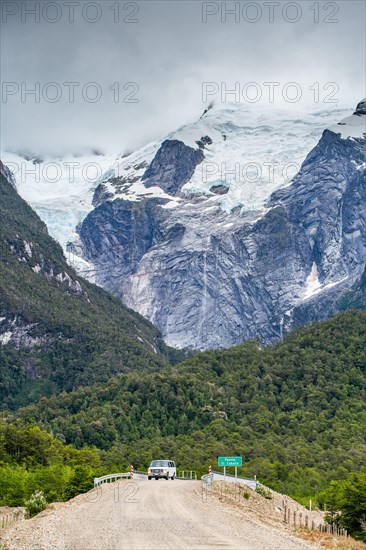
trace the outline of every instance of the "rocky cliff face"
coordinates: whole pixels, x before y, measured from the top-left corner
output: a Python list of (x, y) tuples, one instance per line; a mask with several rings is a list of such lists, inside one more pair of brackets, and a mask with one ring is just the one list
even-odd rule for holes
[(194, 173), (196, 168), (205, 158), (203, 152), (199, 149), (195, 149), (186, 145), (182, 141), (176, 140), (165, 140), (162, 144), (153, 160), (143, 176), (142, 181), (146, 187), (151, 187), (158, 186), (167, 193), (174, 195), (181, 191), (183, 185), (190, 181)]
[[(324, 132), (317, 146), (310, 152), (291, 184), (273, 193), (267, 200), (248, 206), (250, 201), (234, 202), (229, 198), (242, 192), (237, 181), (217, 176), (209, 178), (216, 141), (226, 142), (230, 133), (242, 131), (235, 124), (235, 113), (231, 112), (231, 124), (197, 126), (194, 133), (183, 132), (161, 143), (157, 150), (147, 149), (129, 159), (103, 182), (96, 191), (95, 207), (80, 227), (80, 241), (76, 246), (84, 258), (94, 266), (95, 279), (100, 285), (116, 294), (127, 304), (157, 325), (170, 345), (203, 349), (234, 345), (248, 338), (259, 336), (266, 342), (274, 341), (296, 324), (327, 317), (339, 309), (342, 296), (361, 279), (366, 260), (366, 124), (364, 100), (352, 116)], [(210, 171), (204, 166), (210, 160)]]

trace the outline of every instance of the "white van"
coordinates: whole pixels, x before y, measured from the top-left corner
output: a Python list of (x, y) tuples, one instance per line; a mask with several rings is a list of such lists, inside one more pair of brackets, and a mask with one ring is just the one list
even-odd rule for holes
[(176, 467), (175, 462), (167, 460), (156, 460), (152, 461), (148, 470), (148, 479), (150, 480), (153, 478), (157, 479), (164, 478), (167, 480), (171, 479), (174, 480), (176, 476)]

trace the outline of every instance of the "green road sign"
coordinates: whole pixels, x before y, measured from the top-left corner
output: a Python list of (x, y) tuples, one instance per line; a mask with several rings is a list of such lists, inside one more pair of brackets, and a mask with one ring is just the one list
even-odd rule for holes
[(219, 457), (218, 460), (218, 466), (221, 467), (233, 467), (242, 466), (242, 457), (236, 456), (232, 456), (230, 457)]

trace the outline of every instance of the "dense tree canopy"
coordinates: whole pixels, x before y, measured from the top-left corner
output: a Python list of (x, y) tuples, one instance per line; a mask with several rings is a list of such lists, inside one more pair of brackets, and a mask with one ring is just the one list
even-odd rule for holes
[(327, 517), (328, 521), (336, 524), (348, 530), (353, 536), (366, 541), (366, 468), (361, 471), (353, 473), (344, 480), (331, 482), (330, 487), (319, 496), (319, 500), (329, 511)]

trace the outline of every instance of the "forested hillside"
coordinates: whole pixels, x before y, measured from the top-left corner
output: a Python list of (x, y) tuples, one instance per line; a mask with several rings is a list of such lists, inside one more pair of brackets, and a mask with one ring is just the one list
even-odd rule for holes
[(255, 340), (235, 348), (202, 354), (183, 363), (156, 373), (129, 372), (104, 384), (99, 384), (45, 399), (18, 412), (17, 416), (30, 423), (36, 422), (62, 439), (77, 446), (94, 445), (106, 451), (112, 462), (132, 463), (140, 469), (146, 468), (150, 460), (159, 456), (169, 456), (176, 460), (180, 467), (191, 468), (203, 473), (210, 463), (215, 466), (218, 455), (242, 455), (244, 460), (243, 473), (256, 475), (263, 481), (286, 493), (299, 497), (314, 495), (332, 479), (341, 479), (366, 464), (366, 312), (349, 311), (329, 321), (302, 328), (288, 336), (283, 343), (262, 350)]
[(19, 196), (9, 181), (2, 175), (0, 181), (0, 401), (2, 409), (32, 402), (41, 396), (64, 390), (71, 390), (81, 385), (89, 385), (99, 381), (107, 381), (110, 377), (132, 369), (157, 370), (165, 364), (169, 351), (163, 343), (159, 331), (139, 315), (126, 308), (117, 300), (101, 289), (79, 278), (67, 264), (60, 247), (48, 234), (46, 227), (32, 209)]

